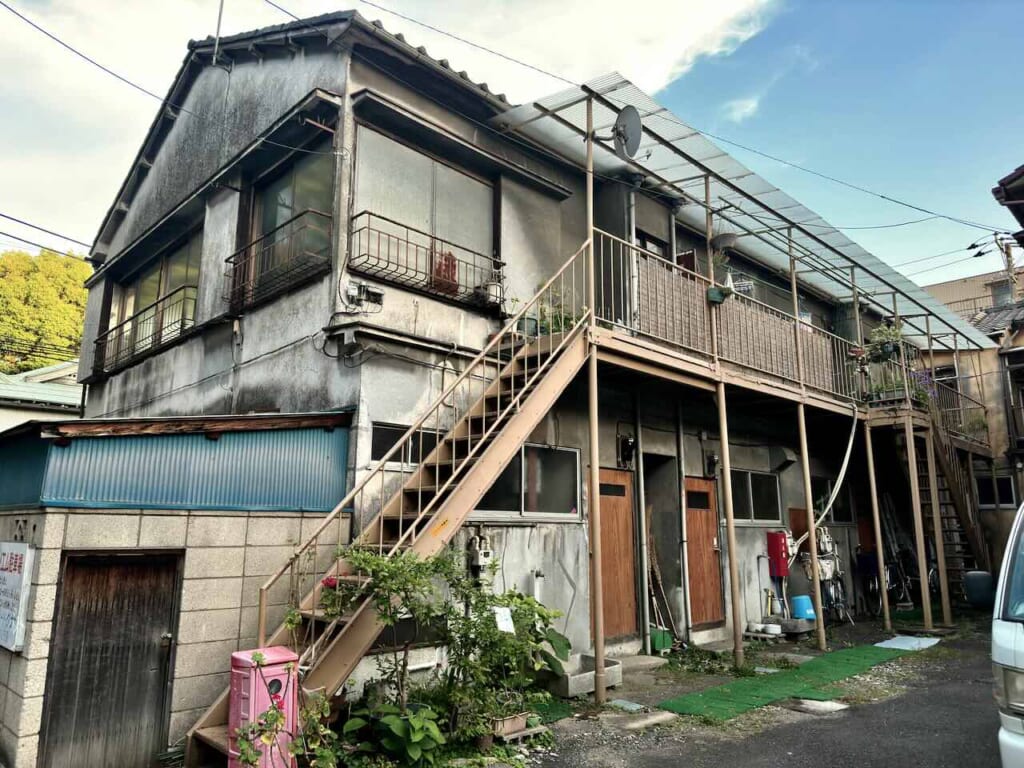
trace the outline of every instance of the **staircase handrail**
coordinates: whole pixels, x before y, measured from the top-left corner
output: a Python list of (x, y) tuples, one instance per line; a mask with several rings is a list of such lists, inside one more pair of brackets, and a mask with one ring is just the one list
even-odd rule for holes
[[(445, 404), (463, 382), (480, 366), (493, 358), (492, 354), (510, 334), (515, 332), (520, 321), (541, 299), (559, 278), (574, 264), (576, 260), (591, 245), (588, 238), (505, 324), (502, 328), (464, 368), (461, 372), (423, 412), (377, 463), (375, 467), (347, 493), (306, 540), (278, 570), (274, 572), (259, 589), (259, 628), (262, 636), (266, 625), (267, 593), (318, 540), (320, 536), (352, 503), (367, 487), (371, 481), (386, 472), (387, 463), (393, 460), (403, 446), (420, 431), (427, 419)], [(583, 296), (586, 296), (586, 280), (591, 278), (585, 269), (583, 274), (584, 284)]]

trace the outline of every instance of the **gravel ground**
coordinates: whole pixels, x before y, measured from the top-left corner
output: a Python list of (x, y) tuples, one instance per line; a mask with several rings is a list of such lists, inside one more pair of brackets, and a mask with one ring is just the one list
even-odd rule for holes
[[(898, 659), (843, 682), (843, 700), (850, 708), (829, 715), (812, 715), (790, 709), (784, 704), (754, 710), (723, 724), (710, 724), (689, 716), (639, 732), (623, 730), (632, 717), (618, 713), (587, 711), (554, 725), (556, 747), (535, 759), (544, 768), (647, 766), (654, 768), (718, 766), (845, 768), (970, 766), (974, 768), (999, 768), (997, 738), (998, 720), (993, 701), (988, 637), (986, 624), (967, 622), (958, 634), (932, 649)], [(651, 705), (674, 695), (720, 683), (728, 678), (662, 669), (637, 675), (612, 696)], [(870, 642), (881, 636), (876, 627), (859, 625), (829, 637), (833, 647)], [(810, 654), (806, 646), (786, 650)]]

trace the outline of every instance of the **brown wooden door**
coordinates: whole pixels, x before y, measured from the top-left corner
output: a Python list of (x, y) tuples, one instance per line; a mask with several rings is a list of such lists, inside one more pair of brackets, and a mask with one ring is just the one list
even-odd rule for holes
[(685, 479), (687, 535), (686, 554), (688, 565), (687, 569), (691, 604), (691, 621), (695, 629), (724, 623), (724, 608), (720, 554), (719, 532), (715, 480), (689, 477)]
[(44, 768), (148, 768), (156, 764), (156, 755), (166, 750), (168, 678), (177, 605), (179, 557), (172, 555), (72, 556), (65, 560), (51, 648), (38, 764)]
[(602, 573), (604, 600), (603, 613), (606, 639), (616, 639), (638, 635), (633, 494), (633, 472), (608, 469), (600, 469), (600, 493), (602, 560)]

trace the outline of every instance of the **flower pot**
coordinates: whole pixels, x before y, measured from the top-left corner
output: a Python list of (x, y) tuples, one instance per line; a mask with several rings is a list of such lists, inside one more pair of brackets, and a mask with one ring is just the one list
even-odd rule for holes
[(524, 712), (500, 718), (495, 718), (492, 722), (494, 735), (499, 737), (511, 735), (517, 733), (526, 729), (526, 721), (529, 713)]
[(494, 733), (484, 734), (476, 737), (475, 742), (476, 748), (481, 752), (489, 752), (492, 748), (494, 744)]

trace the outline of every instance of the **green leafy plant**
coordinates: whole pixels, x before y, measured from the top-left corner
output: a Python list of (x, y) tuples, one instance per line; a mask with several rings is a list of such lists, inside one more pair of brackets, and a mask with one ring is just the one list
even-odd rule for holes
[(869, 341), (866, 347), (867, 356), (873, 362), (884, 362), (901, 356), (903, 344), (901, 323), (883, 324), (872, 329), (869, 335)]
[(354, 711), (343, 727), (344, 736), (355, 743), (354, 753), (376, 753), (378, 745), (389, 756), (403, 765), (433, 765), (440, 746), (447, 742), (437, 723), (438, 716), (429, 706), (415, 705), (403, 710), (387, 703)]

